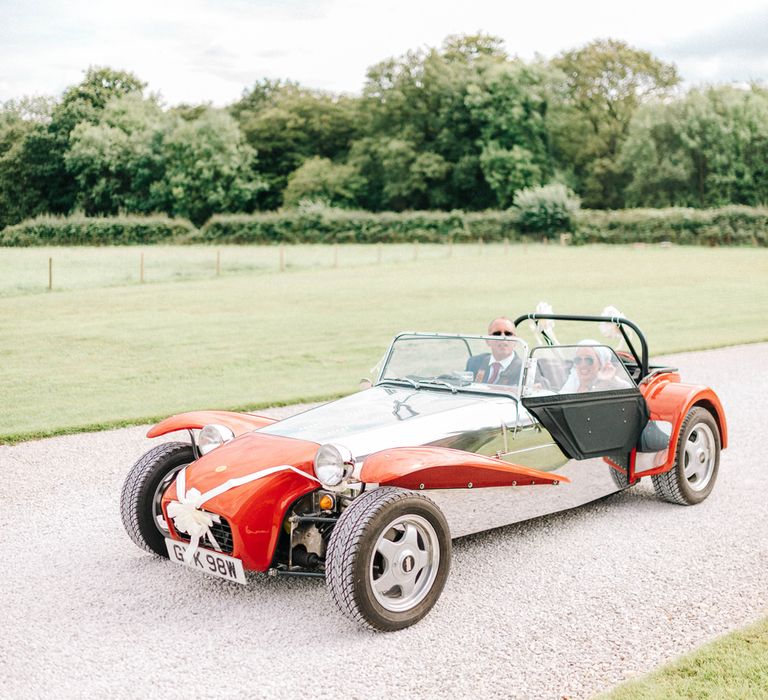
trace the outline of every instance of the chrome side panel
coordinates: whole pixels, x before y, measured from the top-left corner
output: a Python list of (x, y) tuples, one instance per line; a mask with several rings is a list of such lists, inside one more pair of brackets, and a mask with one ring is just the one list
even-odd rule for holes
[(546, 430), (514, 399), (494, 395), (482, 396), (396, 387), (377, 386), (263, 428), (257, 431), (321, 443), (337, 442), (348, 448), (356, 458), (359, 468), (367, 455), (393, 447), (434, 446), (445, 447), (488, 456), (497, 456), (508, 462), (561, 474), (571, 479), (570, 484), (426, 491), (445, 513), (453, 536), (457, 537), (572, 508), (607, 495), (618, 490), (610, 474), (610, 467), (601, 459), (569, 461)]
[(611, 477), (610, 468), (601, 458), (580, 461), (571, 460), (556, 472), (571, 478), (571, 483), (562, 483), (555, 485), (517, 486), (476, 489), (428, 490), (424, 492), (444, 511), (453, 538), (459, 537), (576, 507), (608, 495), (619, 490)]

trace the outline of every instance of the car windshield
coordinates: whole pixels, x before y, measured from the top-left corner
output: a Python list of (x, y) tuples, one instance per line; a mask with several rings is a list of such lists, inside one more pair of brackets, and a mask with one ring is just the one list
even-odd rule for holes
[(411, 386), (416, 389), (436, 387), (453, 391), (473, 391), (513, 393), (519, 391), (523, 366), (527, 353), (527, 344), (514, 336), (452, 336), (433, 334), (402, 334), (394, 340), (379, 376), (378, 383), (398, 383)]

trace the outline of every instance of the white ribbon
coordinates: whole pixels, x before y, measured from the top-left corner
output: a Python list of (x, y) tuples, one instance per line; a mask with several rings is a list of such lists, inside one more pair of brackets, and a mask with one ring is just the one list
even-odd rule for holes
[(210, 529), (211, 524), (220, 522), (220, 516), (201, 510), (201, 506), (209, 500), (232, 489), (281, 471), (292, 471), (308, 479), (321, 483), (317, 478), (290, 465), (280, 465), (239, 477), (230, 479), (216, 487), (204, 493), (195, 488), (186, 491), (186, 467), (181, 470), (176, 479), (177, 501), (172, 501), (167, 507), (168, 515), (173, 519), (175, 530), (190, 535), (190, 544), (185, 551), (184, 558), (185, 563), (191, 563), (198, 548), (200, 539), (206, 535), (216, 551), (222, 551)]
[[(540, 330), (544, 332), (550, 331), (554, 329), (555, 322), (551, 319), (537, 319), (535, 322), (536, 327)], [(553, 314), (553, 307), (546, 302), (542, 301), (537, 304), (535, 311), (535, 314), (540, 314), (549, 315)]]
[(626, 317), (615, 307), (611, 306), (606, 306), (600, 315), (612, 318), (612, 322), (601, 322), (598, 326), (601, 334), (605, 337), (614, 339), (623, 338), (620, 328), (617, 321)]
[[(538, 319), (534, 318), (529, 320), (529, 326), (536, 337), (540, 345), (554, 346), (560, 344), (554, 333), (555, 320), (551, 319)], [(549, 315), (553, 314), (553, 307), (545, 301), (541, 301), (537, 305), (535, 310), (534, 317), (539, 314)]]

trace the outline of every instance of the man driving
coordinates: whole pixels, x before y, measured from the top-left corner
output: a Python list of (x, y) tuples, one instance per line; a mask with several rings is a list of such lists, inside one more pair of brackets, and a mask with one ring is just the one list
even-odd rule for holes
[(518, 384), (522, 368), (522, 360), (515, 354), (514, 345), (509, 339), (516, 337), (515, 327), (512, 321), (506, 317), (498, 317), (491, 322), (488, 328), (488, 335), (499, 339), (486, 341), (491, 352), (473, 356), (468, 359), (465, 370), (471, 371), (475, 382), (496, 385), (513, 386)]

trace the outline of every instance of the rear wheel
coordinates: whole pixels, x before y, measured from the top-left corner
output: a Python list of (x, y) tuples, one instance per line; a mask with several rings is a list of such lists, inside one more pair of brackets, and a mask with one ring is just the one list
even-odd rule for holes
[(677, 445), (675, 463), (670, 471), (651, 477), (657, 496), (666, 501), (682, 505), (692, 505), (702, 502), (711, 492), (715, 483), (719, 467), (719, 459), (721, 446), (718, 426), (711, 414), (705, 408), (695, 407), (688, 412), (682, 425)]
[(622, 489), (628, 488), (629, 484), (628, 477), (626, 473), (618, 471), (614, 468), (609, 466), (610, 474), (613, 482), (617, 488)]
[(139, 547), (147, 551), (164, 557), (168, 556), (164, 540), (170, 533), (162, 511), (161, 504), (162, 495), (172, 482), (179, 471), (195, 459), (192, 447), (189, 443), (170, 442), (159, 445), (145, 453), (133, 467), (126, 478), (121, 493), (121, 518), (126, 531), (133, 542)]
[(346, 616), (366, 627), (381, 631), (393, 631), (412, 625), (425, 616), (434, 605), (442, 592), (450, 568), (451, 542), (448, 526), (440, 509), (424, 495), (393, 487), (381, 487), (358, 497), (342, 514), (331, 535), (326, 560), (326, 580), (333, 599)]

